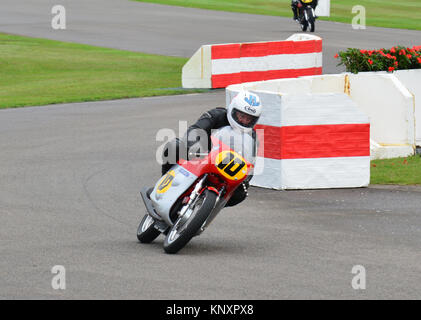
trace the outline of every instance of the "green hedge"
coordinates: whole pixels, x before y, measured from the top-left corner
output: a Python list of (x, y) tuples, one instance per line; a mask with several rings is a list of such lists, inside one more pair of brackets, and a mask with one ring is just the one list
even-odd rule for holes
[(342, 51), (335, 55), (335, 59), (340, 59), (338, 66), (344, 65), (347, 72), (357, 73), (367, 71), (385, 71), (392, 72), (396, 70), (417, 69), (421, 69), (421, 46), (416, 46), (412, 48), (409, 48), (401, 46), (397, 46), (390, 49), (370, 50), (363, 50), (354, 48), (350, 48), (346, 51)]

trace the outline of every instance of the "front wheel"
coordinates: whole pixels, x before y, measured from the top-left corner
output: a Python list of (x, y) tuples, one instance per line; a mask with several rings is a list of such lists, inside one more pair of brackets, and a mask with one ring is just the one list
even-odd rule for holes
[(137, 232), (137, 236), (138, 240), (142, 243), (150, 243), (154, 240), (159, 236), (161, 232), (157, 230), (154, 226), (155, 221), (154, 220), (149, 214), (146, 214), (143, 218), (139, 225)]
[(311, 32), (315, 32), (315, 21), (314, 19), (310, 19), (309, 23), (310, 31)]
[(307, 31), (307, 26), (308, 28), (307, 21), (303, 19), (300, 24), (301, 26), (302, 31), (305, 32)]
[(199, 197), (193, 207), (188, 209), (185, 214), (177, 219), (175, 223), (166, 236), (164, 243), (164, 251), (171, 254), (176, 253), (186, 245), (197, 233), (211, 213), (217, 199), (217, 195), (213, 192), (205, 190)]
[(307, 8), (306, 12), (307, 22), (308, 27), (310, 32), (314, 32), (315, 30), (315, 19), (314, 10), (310, 8)]

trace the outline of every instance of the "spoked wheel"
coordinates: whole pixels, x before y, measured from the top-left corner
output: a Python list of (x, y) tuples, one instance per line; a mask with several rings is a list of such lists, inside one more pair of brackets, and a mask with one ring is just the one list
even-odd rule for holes
[(143, 218), (139, 225), (137, 232), (137, 236), (138, 240), (142, 243), (149, 243), (156, 239), (160, 234), (161, 232), (157, 230), (154, 226), (155, 221), (154, 220), (150, 215), (146, 214)]
[(314, 19), (310, 19), (309, 23), (310, 31), (311, 32), (315, 32), (315, 21)]
[(302, 31), (305, 32), (307, 31), (307, 27), (308, 27), (307, 21), (306, 21), (303, 19), (300, 23)]
[(199, 197), (193, 207), (188, 209), (183, 216), (178, 218), (166, 236), (164, 243), (164, 249), (166, 253), (176, 253), (181, 249), (195, 236), (206, 220), (214, 207), (217, 197), (216, 193), (206, 190), (199, 196)]

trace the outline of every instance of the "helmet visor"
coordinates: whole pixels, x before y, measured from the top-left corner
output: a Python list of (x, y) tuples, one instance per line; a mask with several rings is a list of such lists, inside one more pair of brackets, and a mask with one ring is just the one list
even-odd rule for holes
[(246, 113), (234, 108), (232, 111), (232, 118), (240, 125), (247, 128), (253, 128), (257, 122), (259, 118), (257, 117)]

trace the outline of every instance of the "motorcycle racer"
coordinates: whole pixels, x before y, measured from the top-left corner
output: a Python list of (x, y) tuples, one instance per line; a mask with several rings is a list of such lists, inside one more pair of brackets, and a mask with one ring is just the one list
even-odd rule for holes
[[(162, 176), (171, 168), (173, 164), (177, 162), (182, 155), (187, 155), (189, 150), (194, 144), (198, 142), (198, 133), (201, 130), (205, 132), (208, 140), (207, 147), (205, 151), (209, 152), (212, 146), (210, 137), (212, 129), (218, 129), (226, 126), (230, 126), (235, 130), (252, 136), (256, 151), (257, 143), (256, 133), (254, 127), (259, 119), (262, 111), (262, 106), (258, 96), (247, 91), (240, 91), (234, 98), (227, 108), (214, 108), (204, 113), (200, 117), (193, 125), (189, 127), (185, 136), (181, 139), (176, 139), (169, 142), (164, 149), (162, 160)], [(226, 206), (233, 206), (243, 201), (247, 196), (247, 192), (252, 174), (235, 191)], [(171, 153), (175, 156), (175, 162), (168, 162), (168, 158)]]
[(293, 19), (294, 21), (298, 21), (299, 15), (299, 3), (301, 2), (306, 3), (310, 3), (310, 4), (315, 10), (318, 4), (318, 0), (292, 0), (291, 3), (291, 8), (293, 12)]

